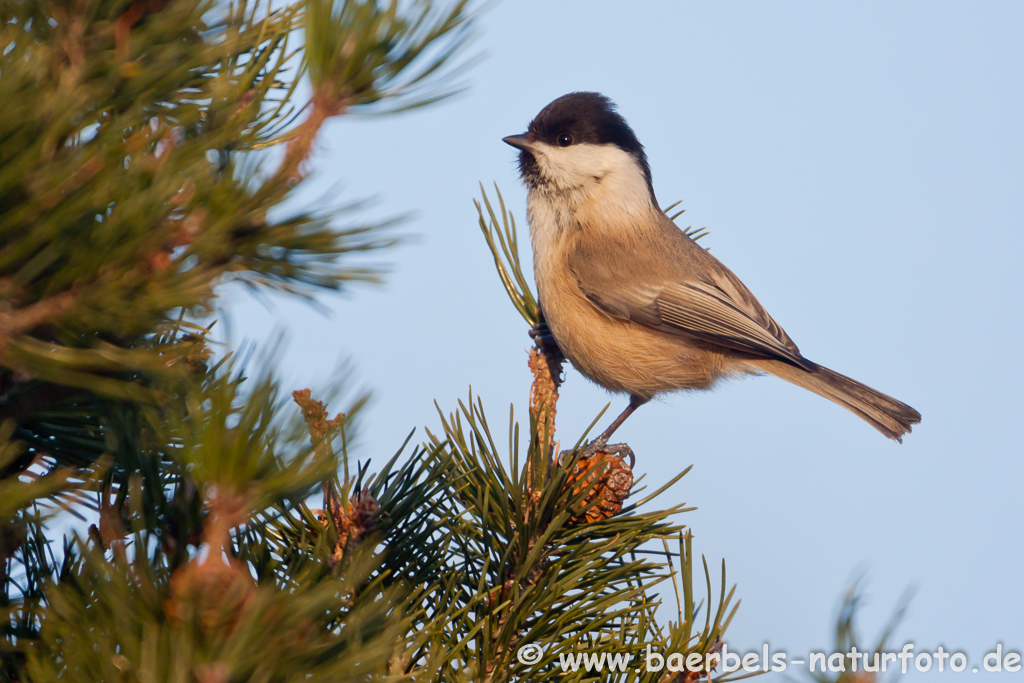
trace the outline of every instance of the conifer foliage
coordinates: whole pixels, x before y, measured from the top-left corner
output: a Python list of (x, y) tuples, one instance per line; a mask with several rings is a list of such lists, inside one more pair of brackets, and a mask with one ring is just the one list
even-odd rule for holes
[[(535, 377), (525, 429), (510, 414), (506, 434), (495, 433), (477, 396), (439, 413), (439, 423), (417, 447), (406, 442), (380, 467), (350, 459), (347, 446), (361, 398), (334, 415), (308, 390), (283, 392), (269, 356), (216, 352), (199, 320), (215, 313), (216, 288), (229, 280), (302, 297), (379, 276), (350, 257), (391, 244), (379, 226), (341, 223), (352, 216), (285, 212), (281, 205), (306, 176), (306, 161), (326, 120), (355, 113), (384, 114), (431, 104), (455, 91), (473, 21), (465, 2), (327, 0), (214, 2), (210, 0), (0, 0), (0, 450), (0, 679), (16, 681), (326, 681), (695, 680), (708, 672), (595, 672), (561, 666), (559, 656), (587, 650), (638, 655), (648, 646), (663, 652), (713, 654), (736, 607), (732, 592), (704, 566), (700, 590), (681, 504), (658, 510), (625, 460), (582, 455), (581, 443), (559, 452), (554, 426), (561, 358), (540, 340), (529, 358)], [(530, 327), (543, 322), (521, 269), (513, 217), (481, 197), (480, 224), (509, 297)], [(673, 596), (676, 619), (663, 621), (662, 593)]]

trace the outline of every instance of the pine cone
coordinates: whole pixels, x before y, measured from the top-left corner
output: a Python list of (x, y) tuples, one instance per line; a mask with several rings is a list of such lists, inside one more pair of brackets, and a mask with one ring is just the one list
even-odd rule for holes
[(357, 540), (368, 534), (375, 528), (376, 522), (375, 518), (379, 511), (379, 504), (366, 487), (361, 492), (354, 495), (350, 500), (348, 513), (354, 528), (358, 530)]
[(599, 452), (589, 457), (580, 458), (568, 478), (566, 485), (571, 488), (574, 496), (588, 487), (589, 491), (579, 505), (580, 512), (571, 518), (570, 523), (577, 524), (587, 522), (592, 523), (610, 518), (621, 511), (623, 502), (629, 496), (634, 480), (631, 467), (620, 457)]
[(175, 571), (171, 576), (169, 597), (164, 603), (165, 613), (176, 626), (194, 619), (208, 632), (232, 633), (242, 613), (255, 595), (256, 585), (246, 566), (233, 558), (226, 560), (212, 555), (202, 562), (193, 561)]
[[(374, 531), (377, 522), (376, 517), (379, 512), (379, 504), (366, 487), (352, 496), (344, 509), (335, 501), (325, 499), (325, 504), (333, 516), (338, 539), (330, 560), (331, 569), (341, 563), (346, 551), (353, 549), (361, 539)], [(328, 512), (324, 510), (313, 510), (320, 523), (326, 526), (329, 522)]]

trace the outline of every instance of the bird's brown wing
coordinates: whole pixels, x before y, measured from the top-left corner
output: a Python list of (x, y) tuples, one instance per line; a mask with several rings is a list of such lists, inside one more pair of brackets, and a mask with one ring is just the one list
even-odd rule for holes
[[(583, 247), (569, 262), (577, 283), (585, 297), (607, 315), (640, 324), (666, 333), (685, 335), (710, 344), (762, 357), (779, 359), (809, 370), (814, 365), (802, 357), (796, 345), (736, 276), (724, 266), (680, 232), (678, 236), (687, 241), (658, 245), (661, 256), (655, 261), (641, 255), (654, 253), (649, 249), (594, 252)], [(672, 258), (667, 268), (666, 250), (686, 249), (681, 258)]]
[(724, 291), (713, 284), (701, 282), (690, 282), (681, 284), (670, 284), (664, 287), (655, 301), (659, 321), (662, 325), (691, 335), (709, 343), (756, 355), (777, 358), (810, 370), (810, 365), (800, 354), (795, 345), (767, 313), (762, 314), (766, 320), (755, 318)]

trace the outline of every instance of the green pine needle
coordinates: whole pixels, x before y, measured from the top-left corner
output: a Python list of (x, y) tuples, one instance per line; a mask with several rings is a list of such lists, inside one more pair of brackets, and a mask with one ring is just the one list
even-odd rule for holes
[(518, 239), (514, 217), (506, 208), (500, 191), (495, 184), (495, 192), (499, 201), (500, 221), (481, 183), (482, 204), (474, 199), (474, 204), (478, 213), (480, 228), (492, 254), (499, 277), (513, 305), (528, 324), (534, 326), (540, 322), (540, 315), (537, 301), (523, 272), (520, 259)]

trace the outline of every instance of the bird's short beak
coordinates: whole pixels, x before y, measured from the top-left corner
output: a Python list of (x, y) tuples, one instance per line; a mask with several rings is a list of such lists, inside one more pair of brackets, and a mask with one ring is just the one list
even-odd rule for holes
[(520, 135), (513, 135), (502, 138), (502, 141), (516, 148), (524, 151), (528, 151), (532, 149), (532, 144), (528, 137), (524, 134)]

